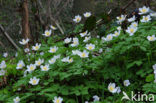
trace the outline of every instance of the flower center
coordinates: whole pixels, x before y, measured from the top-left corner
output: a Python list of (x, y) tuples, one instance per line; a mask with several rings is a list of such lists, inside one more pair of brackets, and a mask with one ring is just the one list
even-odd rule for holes
[(77, 44), (77, 41), (74, 41), (74, 44)]
[(124, 18), (120, 17), (119, 16), (119, 20), (122, 20)]
[(87, 55), (84, 53), (82, 53), (82, 57), (85, 57)]
[(108, 39), (111, 39), (113, 37), (109, 36), (108, 35)]
[(34, 67), (32, 66), (31, 65), (30, 70), (34, 70)]
[(114, 87), (110, 86), (110, 91), (113, 91), (114, 89)]
[(35, 84), (38, 82), (35, 80), (34, 79), (32, 83)]
[(145, 21), (148, 21), (148, 17), (145, 17)]
[(19, 64), (20, 69), (22, 66), (22, 64)]
[(76, 21), (79, 22), (80, 20), (80, 18), (77, 18)]
[(36, 46), (35, 49), (38, 50), (39, 48), (39, 46)]
[(60, 100), (58, 99), (57, 98), (56, 103), (60, 103)]
[(150, 40), (153, 40), (154, 38), (155, 37), (150, 37)]
[(90, 51), (92, 49), (94, 48), (91, 46), (89, 46)]
[(39, 60), (37, 64), (40, 65), (41, 63)]
[(138, 26), (136, 25), (138, 24), (133, 24), (134, 27)]
[(117, 32), (115, 33), (116, 37), (119, 33)]
[(130, 32), (133, 33), (134, 31), (134, 29), (130, 29)]
[(51, 62), (54, 62), (54, 60), (51, 60)]
[(72, 62), (72, 59), (69, 59), (69, 62)]
[(147, 10), (146, 9), (142, 9), (142, 11), (144, 14)]
[(46, 32), (46, 35), (49, 36), (50, 34), (50, 32)]
[(17, 98), (16, 101), (17, 102), (20, 100)]
[(23, 43), (26, 43), (26, 40), (23, 40)]
[(43, 70), (47, 70), (47, 67), (43, 67)]
[(55, 49), (51, 49), (52, 52), (55, 52)]

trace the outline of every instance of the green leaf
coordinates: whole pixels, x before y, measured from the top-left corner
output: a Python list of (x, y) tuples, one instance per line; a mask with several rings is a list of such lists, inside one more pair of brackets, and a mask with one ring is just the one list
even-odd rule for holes
[(151, 74), (146, 77), (146, 82), (150, 82), (154, 81), (154, 74)]

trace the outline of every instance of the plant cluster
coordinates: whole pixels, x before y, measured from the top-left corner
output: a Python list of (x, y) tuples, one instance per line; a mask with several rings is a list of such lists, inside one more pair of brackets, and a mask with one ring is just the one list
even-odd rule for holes
[[(57, 29), (56, 27), (51, 25), (49, 30), (46, 30), (43, 35), (47, 41), (42, 41), (41, 43), (37, 43), (30, 48), (26, 48), (22, 51), (18, 52), (14, 59), (7, 58), (8, 54), (3, 54), (4, 57), (0, 59), (0, 75), (1, 80), (0, 101), (6, 103), (121, 103), (122, 91), (126, 92), (128, 95), (132, 91), (137, 92), (137, 91), (149, 93), (156, 93), (155, 85), (156, 79), (155, 75), (156, 73), (156, 65), (154, 65), (156, 62), (155, 57), (156, 59), (156, 38), (154, 34), (156, 33), (156, 21), (152, 21), (152, 18), (156, 16), (154, 13), (148, 14), (150, 8), (144, 7), (139, 9), (141, 15), (143, 15), (140, 21), (136, 22), (136, 16), (126, 19), (127, 17), (126, 15), (122, 15), (117, 17), (117, 21), (118, 25), (122, 25), (125, 20), (127, 20), (130, 24), (125, 31), (119, 26), (113, 26), (108, 30), (106, 32), (107, 35), (101, 37), (93, 35), (94, 32), (87, 30), (83, 32), (81, 27), (85, 26), (81, 24), (77, 25), (74, 31), (82, 33), (73, 37), (68, 37), (62, 41), (56, 42), (52, 36), (52, 35)], [(78, 15), (72, 20), (76, 23), (81, 23), (82, 16)], [(18, 42), (22, 45), (27, 45), (29, 42), (29, 37)], [(88, 19), (92, 18), (91, 12), (84, 13), (84, 17)]]

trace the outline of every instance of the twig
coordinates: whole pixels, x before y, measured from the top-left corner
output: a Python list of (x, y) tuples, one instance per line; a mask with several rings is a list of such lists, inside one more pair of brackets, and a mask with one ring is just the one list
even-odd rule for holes
[(150, 0), (145, 0), (145, 4), (147, 7), (151, 7), (150, 2), (152, 1)]
[(20, 20), (14, 20), (6, 29), (7, 32), (13, 25), (14, 27), (14, 23), (15, 24)]
[(64, 32), (59, 23), (59, 22), (52, 17), (51, 8), (50, 3), (51, 5), (51, 1), (49, 0), (48, 3), (48, 7), (47, 5), (48, 9), (48, 13), (47, 13), (49, 18), (54, 22), (59, 30), (60, 30), (61, 34), (65, 35), (64, 34)]
[(20, 50), (20, 49), (13, 40), (9, 35), (4, 29), (2, 25), (0, 23), (0, 29), (2, 32), (7, 38), (12, 45), (18, 50)]
[(127, 8), (135, 1), (137, 0), (131, 0), (128, 4), (121, 9), (122, 11), (122, 12), (126, 10), (126, 8)]
[(64, 35), (64, 31), (63, 30), (57, 21), (55, 21), (56, 26), (57, 26), (61, 33), (62, 34)]
[(61, 9), (60, 8), (58, 12), (57, 10), (56, 17), (60, 14), (63, 9), (64, 11), (64, 9), (68, 4), (70, 1), (71, 0), (67, 0), (65, 4), (63, 5)]
[[(74, 33), (69, 34), (69, 35), (64, 37), (64, 38), (57, 40), (54, 42), (58, 42), (70, 37), (72, 37), (84, 32), (83, 30), (82, 32)], [(102, 26), (100, 25), (105, 24), (103, 22), (101, 23), (99, 23), (95, 26), (97, 27)], [(102, 19), (101, 21), (103, 21)], [(95, 29), (95, 28), (94, 27), (94, 29)]]
[[(97, 24), (101, 22), (102, 20), (103, 19), (99, 19), (96, 23)], [(112, 10), (111, 8), (107, 14), (109, 14), (107, 15), (111, 14)]]
[[(69, 37), (75, 36), (75, 35), (77, 35), (83, 32), (74, 33), (70, 34), (69, 35), (61, 39), (57, 40), (55, 42), (58, 42), (61, 41)], [(103, 21), (103, 19), (100, 19), (96, 21), (96, 27), (98, 27), (105, 23), (102, 22)], [(111, 10), (107, 13), (108, 15), (111, 14), (112, 10)], [(100, 22), (101, 22), (101, 23)]]
[(0, 45), (8, 52), (7, 48), (6, 47), (3, 43), (3, 42), (0, 41)]

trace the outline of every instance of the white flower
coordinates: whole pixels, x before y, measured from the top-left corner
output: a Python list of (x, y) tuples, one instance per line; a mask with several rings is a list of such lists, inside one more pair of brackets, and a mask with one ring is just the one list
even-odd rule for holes
[(80, 36), (83, 37), (87, 35), (88, 33), (88, 31), (84, 31), (86, 32), (80, 33)]
[(26, 77), (28, 72), (28, 70), (25, 70), (24, 73), (24, 77)]
[(113, 38), (113, 34), (109, 34), (105, 37), (107, 38), (101, 38), (106, 41), (111, 41)]
[(20, 99), (17, 95), (17, 97), (13, 99), (14, 103), (20, 103)]
[(87, 58), (89, 54), (89, 51), (88, 53), (85, 49), (83, 52), (78, 52), (78, 55), (82, 58)]
[(140, 15), (145, 14), (149, 12), (149, 7), (144, 6), (141, 8), (139, 8), (139, 13)]
[(67, 44), (71, 42), (72, 38), (67, 38), (64, 40), (64, 44), (65, 43)]
[(135, 17), (135, 16), (132, 17), (127, 20), (130, 22), (134, 22), (136, 18)]
[(27, 65), (27, 71), (31, 73), (33, 71), (36, 69), (36, 65), (34, 64), (29, 64), (31, 65)]
[(145, 23), (150, 21), (151, 19), (150, 15), (146, 15), (148, 16), (143, 16), (143, 19), (142, 17), (141, 22), (145, 22)]
[(58, 97), (54, 97), (54, 98), (53, 102), (56, 103), (62, 103), (63, 99), (64, 98)]
[(17, 64), (16, 70), (17, 69), (22, 69), (25, 65), (23, 61), (21, 59)]
[(45, 30), (45, 33), (41, 35), (45, 35), (43, 36), (47, 37), (51, 36), (51, 30)]
[(72, 50), (72, 54), (75, 55), (77, 55), (81, 52), (78, 50)]
[(120, 15), (122, 16), (118, 16), (117, 19), (118, 21), (116, 22), (120, 24), (126, 19), (126, 15)]
[(0, 71), (0, 76), (1, 76), (5, 75), (6, 71), (2, 69)]
[(54, 46), (55, 47), (50, 47), (49, 53), (50, 52), (51, 53), (55, 53), (58, 49), (58, 47)]
[(155, 64), (152, 66), (155, 71), (156, 69), (156, 64)]
[(150, 13), (150, 16), (155, 17), (156, 17), (156, 13), (154, 12), (155, 13)]
[(19, 56), (18, 55), (17, 51), (15, 54), (15, 57)]
[(94, 96), (93, 97), (94, 100), (93, 101), (95, 102), (100, 100), (100, 98), (96, 95)]
[(129, 86), (130, 85), (130, 81), (128, 80), (124, 80), (123, 84), (125, 85), (123, 86)]
[(60, 54), (53, 57), (55, 59), (59, 59), (61, 55)]
[(25, 48), (24, 51), (26, 53), (27, 53), (31, 50), (29, 48)]
[(85, 101), (85, 103), (90, 103), (87, 101)]
[(155, 41), (156, 39), (155, 35), (151, 35), (153, 36), (147, 36), (147, 39), (150, 41)]
[(99, 53), (102, 53), (103, 51), (103, 49), (101, 47), (99, 50)]
[(42, 66), (44, 65), (39, 66), (41, 67), (41, 71), (47, 71), (51, 68), (49, 68), (49, 64), (46, 65)]
[(83, 42), (87, 42), (91, 39), (90, 35), (89, 37), (85, 37), (85, 40), (84, 38)]
[(8, 57), (8, 53), (6, 52), (7, 53), (3, 53), (3, 57), (6, 57), (4, 58)]
[(94, 50), (95, 49), (95, 45), (90, 43), (91, 44), (86, 44), (86, 49), (90, 50)]
[(154, 70), (154, 76), (156, 80), (156, 70)]
[(29, 41), (28, 37), (27, 39), (21, 39), (23, 40), (18, 42), (22, 45), (26, 45)]
[(66, 57), (67, 58), (64, 58), (60, 61), (64, 62), (67, 62), (69, 58), (70, 57)]
[(37, 85), (38, 84), (40, 79), (39, 79), (35, 77), (32, 78), (31, 77), (29, 83), (33, 85)]
[(73, 62), (73, 58), (69, 58), (67, 62), (70, 63), (72, 63)]
[(58, 28), (54, 27), (56, 26), (50, 25), (50, 27), (52, 30), (56, 30)]
[(73, 38), (73, 44), (72, 42), (71, 46), (74, 47), (79, 45), (79, 41), (78, 38)]
[(72, 63), (73, 61), (73, 59), (68, 57), (64, 58), (60, 61), (65, 62)]
[(120, 31), (115, 31), (113, 35), (115, 37), (119, 36), (120, 35)]
[(79, 23), (81, 21), (81, 17), (82, 16), (78, 15), (74, 17), (76, 18), (73, 19), (74, 22)]
[(21, 88), (16, 89), (19, 91), (21, 91)]
[(49, 61), (50, 64), (54, 64), (56, 62), (56, 58), (51, 58)]
[(136, 29), (138, 28), (134, 27), (131, 26), (127, 28), (126, 32), (129, 33), (130, 36), (134, 35), (134, 33), (138, 30)]
[(156, 79), (156, 70), (154, 70), (155, 77)]
[(87, 35), (88, 36), (90, 36), (91, 33), (90, 32), (86, 31), (88, 32)]
[(40, 66), (43, 62), (44, 64), (44, 59), (40, 59), (40, 57), (36, 62), (35, 60), (35, 65), (38, 66)]
[(36, 45), (34, 46), (32, 46), (32, 50), (36, 51), (40, 49), (41, 44), (36, 43)]
[(120, 26), (116, 28), (118, 29), (116, 30), (121, 31), (121, 26)]
[(6, 68), (6, 65), (5, 61), (2, 61), (0, 65), (1, 70), (2, 69)]
[(136, 22), (132, 22), (134, 23), (131, 23), (130, 27), (135, 27), (133, 28), (138, 27), (138, 23)]
[(44, 56), (44, 52), (40, 52), (41, 57), (43, 54)]
[(87, 18), (91, 16), (91, 12), (87, 12), (83, 14), (85, 18), (86, 17)]
[(115, 87), (115, 83), (110, 83), (108, 86), (108, 90), (112, 93), (116, 93), (117, 92), (117, 88)]
[(101, 38), (104, 42), (106, 39), (105, 37), (101, 37)]
[(118, 95), (120, 93), (121, 91), (120, 87), (116, 87)]

